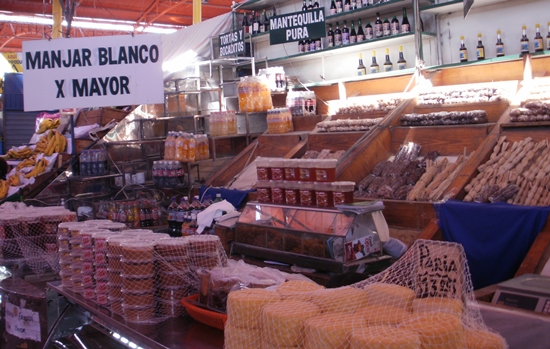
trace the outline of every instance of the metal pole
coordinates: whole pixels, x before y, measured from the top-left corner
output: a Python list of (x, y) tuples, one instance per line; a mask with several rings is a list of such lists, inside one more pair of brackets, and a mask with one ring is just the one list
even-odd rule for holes
[[(416, 73), (418, 78), (420, 76), (420, 72), (423, 68), (424, 64), (422, 50), (422, 32), (420, 16), (419, 5), (418, 0), (412, 0), (414, 18), (415, 28), (415, 59)], [(418, 84), (418, 79), (417, 82)]]

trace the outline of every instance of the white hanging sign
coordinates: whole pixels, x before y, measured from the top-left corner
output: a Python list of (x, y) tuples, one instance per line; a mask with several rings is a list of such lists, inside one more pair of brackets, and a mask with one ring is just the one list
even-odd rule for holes
[(24, 111), (31, 111), (61, 109), (163, 103), (164, 98), (161, 48), (161, 34), (143, 34), (134, 36), (126, 35), (103, 37), (77, 38), (66, 38), (51, 40), (35, 40), (23, 42), (24, 92)]
[(39, 342), (41, 341), (41, 335), (39, 313), (25, 308), (22, 308), (13, 304), (8, 301), (5, 306), (5, 324), (6, 332), (16, 337), (23, 339), (27, 339)]

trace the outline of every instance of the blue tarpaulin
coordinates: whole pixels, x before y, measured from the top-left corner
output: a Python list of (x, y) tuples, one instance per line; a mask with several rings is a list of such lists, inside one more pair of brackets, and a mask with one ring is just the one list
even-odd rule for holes
[(254, 192), (255, 190), (245, 190), (229, 189), (213, 187), (201, 186), (200, 191), (200, 199), (204, 196), (210, 195), (213, 201), (215, 198), (217, 193), (220, 193), (222, 198), (226, 200), (234, 206), (237, 210), (241, 209), (249, 192)]
[(461, 243), (465, 250), (474, 288), (477, 289), (513, 278), (536, 237), (546, 223), (550, 207), (540, 207), (512, 205), (505, 203), (481, 204), (450, 200), (442, 204), (434, 205), (439, 215), (439, 227), (443, 233), (444, 240)]

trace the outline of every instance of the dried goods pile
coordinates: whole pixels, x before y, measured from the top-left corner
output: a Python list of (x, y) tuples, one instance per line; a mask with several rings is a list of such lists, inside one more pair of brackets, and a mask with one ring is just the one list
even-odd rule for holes
[(382, 111), (387, 112), (393, 110), (401, 101), (401, 99), (393, 98), (387, 99), (380, 99), (373, 101), (364, 101), (360, 103), (357, 102), (353, 103), (347, 103), (339, 107), (335, 112), (336, 115), (349, 114), (358, 114), (378, 111)]
[(345, 152), (344, 150), (340, 150), (333, 152), (331, 150), (327, 149), (320, 150), (322, 151), (308, 150), (302, 157), (302, 159), (339, 159)]
[(510, 111), (510, 122), (522, 122), (545, 121), (550, 121), (550, 100), (540, 101), (529, 101), (522, 103), (522, 106), (514, 109)]
[(369, 131), (381, 122), (383, 118), (376, 118), (374, 119), (346, 119), (325, 121), (317, 123), (317, 128), (319, 132), (339, 132), (362, 131)]
[(446, 112), (448, 111), (435, 112), (424, 114), (419, 114), (415, 113), (402, 115), (400, 119), (402, 126), (420, 126), (443, 125), (453, 125), (472, 124), (487, 123), (487, 113), (483, 110), (472, 110), (470, 111), (454, 111)]
[[(417, 240), (401, 259), (379, 274), (351, 286), (329, 289), (308, 281), (287, 281), (274, 289), (247, 289), (231, 292), (228, 297), (227, 306), (228, 319), (224, 331), (225, 349), (271, 348), (335, 349), (340, 348), (360, 349), (365, 348), (391, 349), (396, 348), (423, 349), (508, 348), (505, 339), (485, 325), (476, 302), (463, 248), (458, 244)], [(439, 259), (451, 264), (434, 267)]]
[(433, 105), (456, 104), (481, 103), (482, 102), (496, 102), (505, 99), (505, 93), (503, 89), (490, 87), (476, 87), (460, 90), (438, 90), (423, 92), (418, 95), (417, 105)]
[(547, 139), (536, 143), (529, 137), (519, 142), (506, 142), (506, 136), (502, 136), (494, 148), (489, 160), (484, 164), (478, 167), (479, 173), (464, 189), (467, 194), (463, 201), (488, 202), (505, 202), (522, 205), (541, 206), (550, 205), (550, 192), (549, 188), (550, 180), (550, 151)]
[(468, 157), (459, 156), (457, 161), (451, 163), (446, 157), (438, 160), (439, 155), (437, 151), (428, 152), (422, 159), (418, 159), (421, 147), (414, 143), (401, 146), (393, 161), (386, 160), (379, 163), (374, 167), (373, 171), (358, 184), (358, 190), (354, 193), (354, 197), (359, 199), (374, 198), (420, 201), (431, 201), (440, 200), (452, 181), (461, 170)]

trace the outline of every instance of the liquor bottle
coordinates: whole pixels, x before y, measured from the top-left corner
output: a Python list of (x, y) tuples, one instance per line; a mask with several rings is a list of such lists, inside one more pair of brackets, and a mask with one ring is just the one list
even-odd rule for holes
[(504, 45), (501, 39), (501, 31), (499, 30), (497, 30), (497, 34), (496, 51), (496, 57), (500, 57), (505, 55), (504, 50)]
[(259, 33), (259, 29), (260, 23), (258, 18), (255, 12), (256, 11), (252, 11), (253, 20), (252, 27), (252, 34), (257, 34)]
[(320, 6), (318, 0), (315, 0), (314, 4), (313, 5), (314, 10), (315, 8), (319, 8)]
[(351, 9), (351, 1), (349, 0), (344, 0), (344, 12), (350, 11)]
[(272, 12), (271, 17), (275, 17), (277, 15), (276, 13), (276, 9), (275, 5), (273, 5), (272, 10)]
[(520, 42), (520, 51), (521, 55), (528, 53), (529, 53), (529, 39), (527, 38), (526, 31), (526, 25), (522, 26), (522, 36)]
[(365, 27), (365, 40), (371, 40), (374, 38), (374, 34), (372, 24), (371, 26), (370, 22), (367, 22), (366, 26)]
[(316, 51), (317, 47), (316, 49), (316, 39), (310, 39), (309, 42), (310, 47), (309, 51), (311, 52)]
[(307, 39), (303, 41), (304, 52), (309, 52), (310, 50), (310, 41), (311, 40)]
[(265, 19), (266, 19), (265, 10), (263, 10), (261, 16), (261, 21), (259, 27), (259, 32), (262, 33), (266, 31), (266, 27), (265, 26), (266, 22)]
[(349, 45), (350, 43), (350, 33), (348, 28), (347, 27), (347, 22), (348, 21), (344, 20), (344, 26), (342, 30), (342, 44), (345, 45)]
[(400, 33), (400, 24), (398, 19), (394, 16), (391, 22), (391, 35), (396, 35)]
[(548, 33), (546, 37), (546, 46), (547, 50), (550, 50), (550, 22), (548, 22)]
[(336, 1), (336, 5), (337, 13), (342, 13), (343, 11), (343, 0), (334, 0)]
[(390, 36), (391, 34), (391, 24), (387, 17), (386, 17), (384, 21), (383, 22), (383, 36)]
[(311, 10), (313, 9), (313, 5), (312, 0), (309, 0), (309, 3), (307, 7), (307, 10)]
[(383, 66), (384, 72), (386, 72), (393, 71), (393, 64), (390, 59), (389, 50), (390, 49), (386, 48), (386, 54), (385, 61)]
[(376, 14), (376, 19), (374, 27), (374, 34), (375, 38), (381, 38), (383, 35), (383, 24), (380, 18), (380, 15), (378, 11)]
[(477, 60), (484, 60), (485, 58), (485, 52), (484, 47), (482, 43), (482, 35), (480, 32), (478, 35), (478, 44), (476, 48), (476, 52)]
[(356, 10), (358, 8), (357, 1), (358, 0), (351, 0), (351, 3), (350, 10)]
[(298, 43), (298, 52), (301, 53), (305, 52), (304, 42), (303, 40), (299, 40)]
[(331, 3), (330, 9), (329, 11), (329, 15), (335, 15), (337, 13), (337, 9), (336, 4), (334, 0), (332, 0)]
[(329, 29), (327, 33), (327, 34), (328, 47), (333, 47), (335, 46), (334, 39), (334, 33), (332, 29), (332, 24), (329, 24)]
[(406, 69), (406, 60), (404, 59), (403, 50), (402, 46), (399, 46), (399, 58), (397, 62), (397, 68), (398, 70), (402, 70)]
[(372, 62), (370, 66), (370, 72), (371, 74), (380, 72), (379, 71), (379, 65), (377, 64), (376, 57), (376, 51), (373, 50), (372, 53)]
[(264, 31), (267, 32), (269, 31), (270, 22), (266, 12), (264, 9), (263, 14), (263, 19)]
[(360, 17), (358, 20), (357, 41), (358, 42), (363, 42), (365, 39), (365, 35), (362, 27), (362, 23)]
[(302, 11), (307, 11), (307, 5), (306, 0), (303, 0)]
[(403, 17), (401, 25), (401, 33), (409, 33), (411, 30), (411, 28), (407, 17), (406, 8), (403, 8)]
[(316, 38), (315, 41), (315, 50), (321, 50), (322, 48), (322, 42), (321, 38)]
[(361, 76), (366, 75), (366, 68), (363, 63), (362, 55), (363, 54), (359, 53), (359, 64), (357, 70), (358, 76)]
[(334, 46), (337, 47), (342, 46), (342, 32), (339, 28), (339, 22), (336, 22), (336, 28), (334, 32)]
[(467, 48), (465, 47), (464, 40), (464, 36), (461, 36), (460, 39), (461, 44), (460, 45), (459, 54), (460, 62), (466, 62), (468, 61), (468, 57)]
[(536, 52), (540, 52), (544, 51), (544, 43), (543, 38), (540, 33), (540, 25), (538, 22), (536, 25), (536, 34), (534, 40), (534, 51)]
[(250, 31), (250, 25), (248, 19), (248, 14), (245, 13), (243, 17), (242, 24), (242, 26), (244, 33), (249, 33)]
[(351, 22), (350, 40), (350, 44), (356, 43), (357, 41), (357, 34), (355, 30), (354, 23), (353, 19)]

